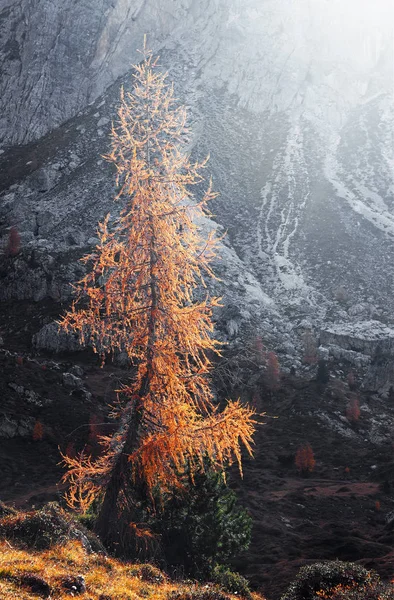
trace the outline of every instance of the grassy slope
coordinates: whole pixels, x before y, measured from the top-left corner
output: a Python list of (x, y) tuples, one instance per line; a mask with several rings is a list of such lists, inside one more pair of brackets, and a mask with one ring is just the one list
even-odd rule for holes
[[(24, 575), (28, 573), (41, 577), (51, 586), (51, 599), (69, 599), (71, 594), (62, 588), (62, 578), (82, 575), (85, 579), (87, 591), (77, 596), (84, 600), (99, 600), (100, 596), (106, 600), (137, 600), (144, 598), (155, 600), (165, 600), (171, 598), (173, 591), (176, 599), (178, 594), (194, 591), (196, 600), (208, 600), (199, 595), (198, 590), (210, 590), (208, 586), (201, 586), (182, 582), (176, 583), (168, 581), (158, 570), (147, 568), (148, 576), (140, 565), (132, 565), (98, 554), (87, 554), (80, 543), (75, 541), (42, 552), (15, 548), (8, 541), (2, 540), (0, 544), (0, 597), (6, 599), (37, 600), (38, 595), (30, 591), (28, 587), (21, 584)], [(212, 587), (212, 600), (220, 599), (220, 594)], [(226, 593), (225, 597), (234, 600), (240, 597)], [(264, 600), (262, 596), (254, 594), (254, 600)], [(188, 600), (187, 593), (183, 600)], [(189, 599), (193, 600), (192, 594)]]

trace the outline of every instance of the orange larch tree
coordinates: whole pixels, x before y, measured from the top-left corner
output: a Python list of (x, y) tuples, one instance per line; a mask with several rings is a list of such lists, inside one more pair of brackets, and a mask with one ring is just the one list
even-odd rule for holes
[(33, 431), (32, 435), (33, 441), (42, 441), (44, 437), (44, 427), (42, 423), (38, 420), (36, 420)]
[(357, 397), (354, 397), (350, 399), (348, 404), (346, 408), (346, 416), (349, 421), (353, 423), (357, 423), (359, 419), (361, 413), (360, 412), (359, 401)]
[(313, 450), (310, 444), (308, 443), (299, 447), (297, 450), (295, 458), (295, 464), (297, 468), (301, 473), (306, 474), (313, 471), (316, 463)]
[[(107, 159), (116, 165), (118, 192), (116, 199), (124, 202), (119, 216), (110, 227), (109, 214), (99, 226), (99, 243), (94, 252), (82, 259), (92, 267), (76, 287), (76, 301), (61, 322), (62, 327), (79, 334), (81, 342), (90, 344), (102, 356), (119, 351), (127, 353), (131, 366), (130, 380), (120, 391), (120, 402), (116, 413), (120, 426), (113, 436), (102, 439), (103, 453), (97, 460), (83, 454), (76, 457), (65, 456), (70, 503), (85, 509), (97, 498), (102, 499), (96, 530), (108, 546), (120, 548), (131, 531), (138, 537), (137, 523), (133, 522), (133, 510), (139, 494), (148, 495), (153, 488), (167, 490), (181, 485), (185, 464), (191, 473), (204, 466), (206, 456), (217, 469), (223, 469), (235, 459), (241, 469), (241, 446), (250, 453), (255, 421), (252, 410), (241, 405), (239, 401), (229, 402), (221, 413), (215, 405), (209, 379), (212, 367), (209, 355), (219, 351), (219, 344), (213, 337), (212, 308), (219, 305), (219, 299), (208, 295), (204, 278), (213, 276), (210, 266), (217, 242), (213, 235), (203, 236), (197, 223), (209, 213), (206, 205), (215, 195), (209, 187), (200, 201), (195, 201), (191, 186), (201, 183), (206, 162), (192, 163), (185, 152), (187, 130), (185, 109), (176, 105), (172, 87), (166, 83), (166, 75), (159, 71), (150, 51), (144, 48), (144, 61), (135, 67), (133, 91), (122, 91), (117, 123), (112, 130), (112, 150)], [(205, 298), (199, 301), (194, 298), (196, 287), (205, 287)]]
[(12, 226), (10, 229), (9, 235), (5, 252), (7, 256), (15, 257), (19, 253), (21, 244), (20, 235), (16, 226)]
[(313, 330), (306, 330), (302, 337), (303, 344), (304, 348), (304, 352), (303, 361), (305, 364), (314, 365), (317, 361), (317, 344), (316, 339), (312, 331)]
[(280, 367), (277, 355), (272, 351), (268, 352), (266, 361), (265, 380), (266, 384), (270, 392), (276, 391), (280, 386)]

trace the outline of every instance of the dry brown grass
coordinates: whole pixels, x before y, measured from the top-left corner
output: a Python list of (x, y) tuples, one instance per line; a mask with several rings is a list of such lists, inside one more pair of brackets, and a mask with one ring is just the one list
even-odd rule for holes
[[(0, 598), (12, 600), (37, 600), (40, 596), (22, 585), (23, 575), (34, 574), (49, 584), (51, 590), (50, 599), (70, 599), (70, 593), (62, 588), (62, 579), (69, 576), (83, 576), (86, 583), (86, 592), (76, 596), (82, 600), (97, 600), (105, 598), (109, 600), (139, 600), (143, 598), (154, 600), (167, 600), (175, 592), (190, 592), (199, 590), (199, 586), (169, 581), (165, 576), (149, 578), (157, 581), (147, 581), (142, 572), (141, 566), (123, 562), (98, 554), (87, 554), (80, 542), (72, 541), (63, 546), (57, 546), (45, 551), (22, 550), (15, 547), (7, 541), (0, 540)], [(226, 594), (229, 599), (234, 600), (240, 596)], [(253, 595), (255, 600), (264, 600), (260, 595)]]

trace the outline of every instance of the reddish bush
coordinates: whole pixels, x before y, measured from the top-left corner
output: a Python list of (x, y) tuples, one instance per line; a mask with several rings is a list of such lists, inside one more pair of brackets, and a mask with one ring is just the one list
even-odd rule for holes
[(12, 226), (10, 229), (9, 235), (7, 243), (5, 250), (5, 254), (8, 256), (15, 256), (19, 253), (20, 249), (20, 235), (16, 227)]
[(278, 359), (276, 354), (272, 351), (268, 353), (267, 358), (266, 368), (265, 375), (265, 379), (267, 387), (272, 391), (276, 391), (279, 387), (280, 377), (280, 368)]
[(260, 394), (257, 390), (255, 390), (252, 397), (251, 405), (253, 406), (254, 410), (258, 411), (259, 409), (261, 399)]
[(353, 423), (355, 423), (359, 420), (360, 414), (359, 402), (357, 398), (352, 398), (349, 402), (347, 407), (346, 410), (346, 416), (349, 421)]
[(265, 359), (265, 347), (262, 340), (261, 336), (257, 336), (254, 340), (253, 343), (253, 350), (256, 356), (256, 362), (260, 363), (264, 363)]
[(16, 359), (16, 364), (20, 366), (24, 365), (23, 364), (23, 357), (21, 356), (17, 356)]
[(317, 360), (317, 344), (315, 336), (311, 330), (307, 330), (303, 336), (303, 341), (304, 351), (303, 362), (310, 365), (316, 364)]
[(70, 441), (67, 446), (65, 452), (65, 456), (67, 456), (69, 458), (75, 458), (76, 456), (76, 452), (75, 448), (74, 443)]
[(91, 413), (89, 420), (89, 434), (88, 441), (89, 439), (89, 444), (93, 446), (98, 443), (98, 439), (101, 434), (100, 428), (99, 425), (100, 421), (99, 417), (95, 414)]
[(356, 379), (353, 371), (349, 371), (348, 375), (347, 376), (347, 383), (350, 390), (353, 391), (356, 389)]
[(295, 464), (297, 468), (301, 473), (305, 474), (313, 471), (316, 463), (314, 456), (313, 450), (309, 443), (299, 447), (297, 450), (295, 458)]
[(44, 435), (44, 428), (42, 423), (38, 420), (37, 420), (34, 427), (32, 437), (33, 437), (33, 441), (40, 441), (43, 439)]

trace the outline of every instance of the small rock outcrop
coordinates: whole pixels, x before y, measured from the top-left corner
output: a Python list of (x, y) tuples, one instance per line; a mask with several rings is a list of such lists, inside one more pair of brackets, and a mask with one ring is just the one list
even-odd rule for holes
[(28, 438), (32, 436), (34, 428), (35, 423), (35, 419), (32, 417), (26, 416), (18, 418), (11, 418), (6, 415), (0, 415), (0, 438), (7, 438), (11, 439), (17, 437), (23, 437)]
[(320, 336), (320, 341), (323, 346), (330, 345), (336, 345), (348, 351), (365, 354), (372, 357), (377, 354), (388, 353), (394, 353), (394, 328), (388, 327), (379, 321), (372, 320), (358, 322), (337, 324), (327, 327), (321, 329)]
[[(42, 328), (33, 338), (33, 346), (39, 350), (49, 350), (56, 353), (65, 352), (74, 352), (82, 349), (77, 334), (69, 333), (60, 328), (57, 323), (49, 323)], [(75, 377), (70, 372), (71, 377)]]
[(363, 389), (370, 391), (376, 391), (382, 394), (387, 394), (394, 385), (394, 328), (389, 327), (378, 321), (372, 320), (353, 323), (343, 323), (322, 329), (320, 333), (320, 341), (323, 347), (326, 347), (331, 355), (338, 360), (345, 360), (359, 368), (364, 368), (365, 374), (363, 382)]

